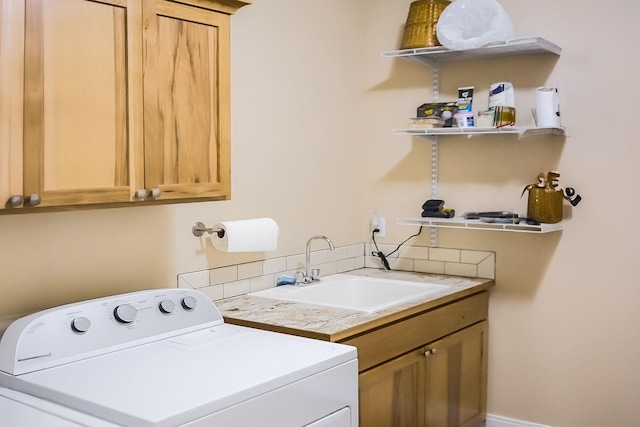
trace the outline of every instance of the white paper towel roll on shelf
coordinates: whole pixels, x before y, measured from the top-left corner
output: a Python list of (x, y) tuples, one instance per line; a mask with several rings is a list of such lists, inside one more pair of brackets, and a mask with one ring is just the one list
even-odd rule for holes
[(276, 249), (279, 235), (279, 228), (276, 222), (270, 218), (259, 218), (255, 219), (222, 222), (215, 225), (214, 228), (219, 228), (225, 231), (223, 238), (218, 238), (215, 233), (212, 237), (214, 246), (220, 251), (229, 252), (243, 252), (272, 251)]
[(547, 128), (561, 127), (560, 112), (559, 97), (557, 88), (551, 88), (541, 87), (536, 89), (536, 127)]

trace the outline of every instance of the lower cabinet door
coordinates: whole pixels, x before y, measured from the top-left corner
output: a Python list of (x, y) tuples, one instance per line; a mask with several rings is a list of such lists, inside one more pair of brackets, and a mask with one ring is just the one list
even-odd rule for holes
[(487, 322), (481, 322), (438, 340), (429, 344), (425, 350), (426, 357), (425, 416), (427, 426), (440, 427), (451, 427), (474, 426), (486, 417), (486, 354)]
[(361, 374), (359, 378), (359, 397), (360, 425), (364, 427), (369, 426), (383, 427), (402, 426), (412, 427), (424, 425), (424, 410), (421, 398), (424, 394), (425, 376), (425, 358), (423, 349), (399, 357)]

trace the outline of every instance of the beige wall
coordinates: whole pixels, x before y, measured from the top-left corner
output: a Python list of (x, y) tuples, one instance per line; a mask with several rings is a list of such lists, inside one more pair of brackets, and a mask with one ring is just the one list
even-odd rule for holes
[[(490, 413), (555, 426), (636, 426), (640, 417), (640, 367), (636, 361), (639, 352), (640, 292), (637, 263), (640, 241), (629, 217), (640, 205), (632, 193), (639, 181), (637, 173), (640, 145), (628, 115), (613, 106), (633, 109), (640, 58), (635, 20), (640, 16), (640, 3), (630, 0), (603, 3), (592, 1), (500, 0), (514, 22), (517, 37), (542, 36), (564, 48), (559, 60), (547, 55), (440, 65), (441, 100), (455, 99), (458, 86), (473, 85), (480, 89), (476, 106), (486, 106), (488, 84), (505, 80), (515, 83), (519, 122), (531, 121), (529, 110), (534, 103), (533, 88), (544, 85), (560, 86), (563, 124), (567, 127), (568, 139), (518, 139), (510, 137), (452, 138), (440, 141), (439, 196), (458, 211), (489, 209), (515, 209), (526, 212), (526, 203), (518, 198), (525, 184), (534, 182), (538, 172), (559, 169), (561, 186), (574, 186), (583, 197), (583, 203), (566, 214), (572, 217), (561, 234), (533, 235), (448, 230), (438, 231), (438, 246), (491, 250), (497, 253), (497, 278), (490, 304), (490, 352), (488, 407)], [(380, 59), (375, 52), (395, 48), (409, 2), (380, 1), (373, 2), (367, 35), (367, 105), (372, 116), (368, 145), (380, 155), (367, 161), (370, 169), (368, 199), (390, 218), (417, 216), (421, 201), (428, 197), (429, 140), (389, 135), (388, 128), (403, 126), (412, 109), (431, 95), (430, 71), (420, 64)], [(396, 242), (413, 230), (391, 226), (389, 232)]]
[[(139, 289), (176, 286), (176, 274), (301, 252), (309, 235), (325, 233), (341, 246), (367, 240), (368, 218), (375, 211), (387, 218), (387, 243), (397, 243), (416, 230), (395, 224), (395, 218), (419, 215), (421, 203), (430, 196), (430, 142), (425, 139), (390, 135), (390, 128), (402, 127), (420, 102), (430, 101), (432, 75), (427, 67), (406, 61), (382, 59), (379, 52), (397, 47), (410, 0), (256, 0), (233, 17), (232, 65), (233, 69), (233, 199), (227, 202), (0, 217), (1, 319), (76, 300)], [(640, 4), (632, 0), (608, 1), (501, 0), (520, 36), (542, 36), (564, 47), (562, 57), (540, 56), (450, 64), (441, 66), (441, 100), (455, 99), (457, 86), (476, 85), (478, 108), (484, 105), (488, 83), (507, 80), (515, 84), (518, 113), (524, 119), (533, 101), (533, 87), (544, 85), (559, 85), (568, 139), (452, 138), (440, 142), (440, 196), (459, 212), (478, 209), (526, 209), (519, 192), (543, 170), (559, 169), (562, 186), (574, 186), (584, 198), (561, 234), (537, 235), (446, 230), (438, 231), (438, 246), (495, 251), (497, 255), (497, 284), (491, 295), (489, 413), (555, 426), (633, 425), (640, 416), (636, 400), (640, 393), (640, 368), (637, 364), (640, 287), (634, 262), (640, 245), (636, 230), (624, 222), (640, 205), (633, 195), (640, 147), (629, 123), (640, 66), (634, 22), (640, 14)], [(222, 254), (190, 234), (192, 223), (272, 216), (282, 227), (279, 250), (268, 254)], [(429, 244), (428, 233), (416, 243)]]

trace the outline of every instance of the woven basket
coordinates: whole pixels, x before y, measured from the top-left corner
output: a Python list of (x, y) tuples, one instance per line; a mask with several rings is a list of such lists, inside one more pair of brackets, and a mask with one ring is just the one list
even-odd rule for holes
[(437, 38), (436, 31), (436, 26), (439, 18), (443, 10), (450, 4), (450, 0), (419, 0), (411, 3), (409, 13), (405, 24), (403, 36), (400, 49), (409, 49), (425, 47), (437, 46), (441, 45)]

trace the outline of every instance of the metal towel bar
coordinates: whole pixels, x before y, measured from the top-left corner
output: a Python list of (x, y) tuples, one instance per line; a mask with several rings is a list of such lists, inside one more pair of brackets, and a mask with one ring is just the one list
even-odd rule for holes
[(221, 228), (212, 228), (206, 227), (204, 223), (200, 222), (196, 222), (192, 227), (192, 232), (194, 236), (199, 237), (203, 236), (205, 232), (211, 234), (216, 233), (218, 238), (223, 238), (225, 234), (225, 230)]

